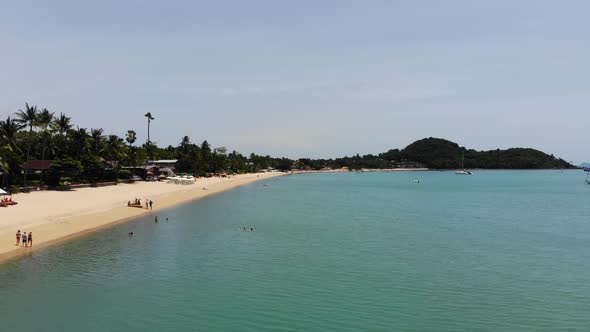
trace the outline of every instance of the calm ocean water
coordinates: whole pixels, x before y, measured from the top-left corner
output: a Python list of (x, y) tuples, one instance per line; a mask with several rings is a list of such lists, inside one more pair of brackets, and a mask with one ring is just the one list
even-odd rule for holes
[[(259, 183), (158, 213), (160, 223), (156, 225), (151, 216), (111, 228), (0, 266), (0, 331), (388, 331), (590, 331), (590, 186), (585, 184), (583, 171), (480, 171), (472, 176), (459, 176), (449, 172), (316, 174), (283, 177)], [(240, 231), (241, 226), (254, 227), (254, 232)], [(130, 239), (127, 234), (132, 230), (137, 235)]]

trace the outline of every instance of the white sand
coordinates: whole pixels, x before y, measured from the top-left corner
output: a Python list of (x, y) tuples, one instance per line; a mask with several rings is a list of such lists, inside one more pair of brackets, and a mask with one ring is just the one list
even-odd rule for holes
[[(45, 191), (14, 195), (13, 200), (18, 201), (18, 205), (0, 208), (0, 261), (21, 255), (27, 255), (40, 248), (69, 239), (148, 213), (155, 213), (159, 210), (173, 205), (207, 196), (260, 180), (282, 175), (285, 173), (261, 173), (240, 175), (229, 178), (218, 178), (198, 179), (194, 185), (178, 185), (161, 182), (142, 182), (95, 188), (85, 188), (62, 192), (54, 191)], [(15, 246), (15, 233), (19, 229), (23, 232), (33, 232), (33, 249)], [(154, 201), (154, 211), (143, 209), (127, 207), (127, 202), (137, 197), (142, 199), (143, 204), (147, 198)]]

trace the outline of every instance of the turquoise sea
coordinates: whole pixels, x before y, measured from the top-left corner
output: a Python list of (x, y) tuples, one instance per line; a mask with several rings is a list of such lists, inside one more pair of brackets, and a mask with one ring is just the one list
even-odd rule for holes
[[(461, 176), (448, 172), (312, 174), (287, 176), (246, 186), (205, 199), (158, 212), (159, 224), (148, 216), (0, 265), (0, 331), (493, 331), (590, 331), (590, 186), (584, 183), (585, 172), (576, 171), (478, 171), (472, 176)], [(243, 226), (256, 228), (253, 232), (239, 230)]]

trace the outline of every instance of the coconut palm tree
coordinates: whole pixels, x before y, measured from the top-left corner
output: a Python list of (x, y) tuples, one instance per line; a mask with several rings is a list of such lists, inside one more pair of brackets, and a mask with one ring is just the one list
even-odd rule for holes
[(17, 134), (19, 130), (23, 128), (23, 125), (16, 120), (9, 117), (4, 121), (0, 120), (0, 143), (5, 144), (3, 145), (8, 145), (15, 150), (19, 150), (17, 142)]
[(37, 106), (32, 106), (32, 107), (27, 103), (24, 105), (26, 106), (24, 112), (23, 110), (19, 110), (19, 111), (15, 113), (18, 122), (29, 127), (29, 133), (33, 132), (33, 127), (37, 125), (37, 122), (39, 113), (37, 110)]
[(45, 108), (43, 108), (38, 114), (37, 119), (37, 123), (36, 123), (39, 128), (43, 130), (48, 130), (49, 126), (52, 122), (54, 118), (54, 113), (50, 111)]
[(116, 135), (109, 135), (106, 141), (105, 148), (106, 155), (109, 159), (114, 161), (118, 161), (124, 158), (126, 154), (126, 147), (124, 144), (124, 140)]
[(107, 158), (111, 161), (116, 161), (112, 165), (115, 170), (118, 179), (119, 167), (119, 162), (127, 157), (127, 148), (124, 143), (124, 140), (116, 135), (109, 135), (106, 141), (105, 146), (106, 154)]
[[(147, 170), (148, 159), (152, 157), (151, 153), (150, 144), (151, 146), (150, 133), (150, 127), (151, 121), (155, 119), (152, 115), (151, 112), (149, 112), (144, 115), (147, 119), (148, 123), (147, 127), (148, 129), (148, 135), (146, 147), (147, 149), (147, 153), (148, 153), (145, 165)], [(146, 180), (147, 178), (147, 171), (146, 173)]]
[[(37, 126), (38, 116), (39, 114), (37, 110), (37, 106), (30, 106), (27, 102), (25, 105), (25, 110), (20, 110), (15, 113), (17, 117), (17, 121), (24, 125), (29, 127), (28, 144), (27, 150), (26, 161), (28, 161), (30, 156), (30, 152), (33, 141), (32, 132), (33, 134), (33, 127)], [(24, 174), (23, 182), (25, 187), (27, 186), (27, 172), (25, 169)]]
[(151, 112), (149, 112), (144, 115), (147, 118), (148, 122), (148, 127), (147, 125), (148, 131), (148, 137), (147, 142), (149, 146), (150, 142), (150, 125), (151, 121), (155, 119), (152, 115)]
[(76, 159), (80, 159), (80, 155), (86, 151), (89, 147), (89, 136), (87, 132), (86, 128), (79, 128), (79, 127), (75, 130), (71, 130), (67, 132), (70, 137), (73, 149), (76, 154)]
[(14, 151), (19, 151), (17, 141), (17, 133), (23, 126), (15, 120), (9, 117), (5, 120), (0, 120), (0, 168), (3, 169), (3, 178), (5, 186), (8, 182), (8, 176), (11, 171), (14, 171), (14, 169), (10, 169), (10, 165), (7, 159), (9, 155), (14, 153)]
[(8, 173), (9, 175), (10, 167), (8, 163), (8, 162), (3, 156), (7, 155), (8, 153), (12, 151), (11, 147), (8, 145), (3, 145), (5, 146), (0, 146), (0, 177), (1, 181), (0, 182), (0, 186), (7, 187)]
[(60, 113), (60, 115), (54, 119), (53, 123), (51, 125), (52, 129), (57, 132), (62, 136), (68, 132), (72, 127), (71, 122), (70, 124), (71, 118), (62, 113)]
[(50, 126), (53, 131), (58, 133), (57, 139), (58, 143), (62, 148), (57, 151), (57, 156), (61, 157), (65, 151), (66, 144), (65, 137), (68, 132), (72, 128), (72, 124), (70, 122), (71, 118), (60, 112), (60, 115), (55, 117), (53, 121)]
[(91, 152), (96, 156), (100, 156), (103, 152), (105, 148), (104, 145), (104, 141), (103, 130), (104, 129), (101, 128), (97, 129), (91, 129)]
[[(43, 108), (37, 117), (37, 125), (41, 130), (41, 141), (43, 146), (42, 149), (42, 160), (45, 160), (45, 153), (48, 146), (52, 138), (52, 136), (48, 129), (51, 123), (53, 122), (54, 114), (45, 108)], [(41, 170), (41, 181), (43, 181), (44, 170)]]

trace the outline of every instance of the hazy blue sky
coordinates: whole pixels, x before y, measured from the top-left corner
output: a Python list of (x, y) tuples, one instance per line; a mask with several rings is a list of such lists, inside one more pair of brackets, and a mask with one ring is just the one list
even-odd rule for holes
[(214, 145), (246, 152), (292, 156), (331, 157), (356, 153), (378, 153), (428, 136), (443, 137), (479, 150), (514, 146), (534, 147), (576, 162), (590, 160), (589, 138), (590, 117), (590, 1), (497, 1), (417, 1), (278, 1), (104, 1), (8, 1), (0, 0), (0, 117), (4, 118), (25, 105), (25, 101), (70, 115), (80, 127), (100, 127), (120, 135), (133, 128), (145, 140), (144, 112), (154, 113), (153, 140), (162, 145), (175, 144), (186, 134), (196, 141), (208, 140)]

